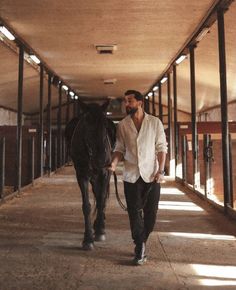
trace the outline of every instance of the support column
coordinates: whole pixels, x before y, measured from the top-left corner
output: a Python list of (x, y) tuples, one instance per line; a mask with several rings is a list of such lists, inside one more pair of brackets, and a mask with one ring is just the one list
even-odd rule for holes
[(152, 115), (155, 116), (156, 116), (155, 107), (155, 93), (156, 92), (152, 91)]
[(52, 108), (51, 103), (51, 75), (49, 72), (48, 77), (48, 101), (47, 112), (48, 116), (47, 121), (48, 121), (47, 128), (47, 166), (48, 174), (50, 175), (52, 168), (52, 134), (51, 117), (51, 112)]
[(158, 85), (159, 89), (159, 118), (163, 123), (163, 117), (162, 102), (162, 86), (161, 81)]
[(194, 46), (190, 46), (190, 77), (191, 97), (191, 107), (192, 127), (192, 157), (193, 177), (193, 187), (194, 189), (198, 188), (199, 184), (199, 180), (200, 176), (197, 176), (198, 172), (198, 162), (197, 133), (196, 112), (196, 99), (195, 78), (195, 56), (194, 52), (195, 48)]
[(169, 175), (173, 175), (174, 168), (173, 159), (173, 147), (172, 130), (172, 105), (171, 96), (170, 79), (170, 74), (168, 74), (167, 85), (167, 89), (168, 107), (168, 142), (169, 146), (168, 147), (169, 165)]
[(228, 104), (227, 91), (227, 78), (226, 65), (225, 46), (225, 42), (224, 19), (224, 12), (221, 8), (217, 11), (218, 23), (218, 35), (219, 57), (219, 65), (220, 83), (221, 105), (221, 118), (222, 140), (222, 148), (223, 170), (224, 196), (224, 204), (225, 212), (227, 212), (227, 206), (233, 206), (231, 197), (230, 174), (230, 162), (229, 139), (228, 115), (228, 107), (227, 102)]
[(58, 109), (58, 144), (59, 160), (58, 160), (59, 162), (58, 163), (56, 159), (56, 169), (58, 165), (58, 167), (61, 167), (62, 165), (62, 85), (60, 82), (59, 88), (59, 92)]
[(42, 64), (40, 64), (40, 87), (39, 98), (40, 96), (39, 105), (39, 111), (40, 109), (39, 116), (39, 130), (40, 146), (39, 151), (40, 149), (39, 155), (40, 163), (39, 161), (40, 167), (40, 176), (42, 177), (44, 173), (44, 135), (43, 116), (43, 91), (44, 85), (43, 78), (44, 68)]
[(22, 167), (22, 126), (23, 106), (23, 82), (24, 62), (24, 48), (20, 43), (19, 48), (19, 58), (18, 79), (18, 100), (17, 121), (17, 181), (16, 188), (20, 193), (21, 189), (21, 185)]
[(177, 104), (177, 69), (175, 64), (173, 67), (173, 90), (174, 108), (174, 136), (175, 160), (175, 177), (177, 173), (177, 168), (179, 156), (179, 139), (178, 130), (178, 126), (177, 121), (178, 123), (178, 118), (177, 109), (178, 111)]

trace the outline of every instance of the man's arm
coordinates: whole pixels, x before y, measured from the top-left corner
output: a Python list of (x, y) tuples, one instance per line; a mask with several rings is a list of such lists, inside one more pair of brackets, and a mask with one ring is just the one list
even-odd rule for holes
[(115, 151), (114, 153), (113, 151), (111, 166), (110, 165), (109, 170), (111, 170), (113, 172), (115, 171), (118, 163), (120, 161), (123, 159), (123, 154), (121, 152), (117, 151)]
[(164, 170), (166, 158), (166, 153), (164, 152), (158, 152), (157, 155), (157, 159), (159, 164), (159, 168), (156, 174), (154, 179), (155, 179), (157, 183), (160, 183), (164, 175)]

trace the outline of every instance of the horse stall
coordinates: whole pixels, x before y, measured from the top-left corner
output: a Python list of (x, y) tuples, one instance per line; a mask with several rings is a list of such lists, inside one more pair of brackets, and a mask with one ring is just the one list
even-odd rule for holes
[[(1, 158), (4, 168), (1, 168), (2, 176), (1, 176), (3, 191), (3, 196), (8, 194), (12, 192), (16, 189), (17, 171), (17, 145), (16, 141), (17, 131), (17, 126), (0, 126), (1, 144)], [(36, 178), (40, 176), (40, 140), (39, 131), (37, 127), (27, 126), (22, 126), (22, 171), (21, 180), (22, 186), (29, 184)]]
[[(223, 205), (224, 201), (223, 174), (222, 147), (221, 122), (197, 122), (197, 140), (198, 145), (197, 164), (197, 173), (194, 178), (193, 174), (192, 138), (191, 122), (182, 122), (178, 124), (178, 132), (179, 138), (178, 151), (177, 170), (176, 174), (177, 178), (187, 185), (188, 185), (201, 193), (218, 204)], [(236, 190), (235, 186), (236, 182), (236, 169), (233, 168), (236, 160), (236, 122), (229, 122), (230, 144), (231, 177), (231, 198), (232, 202), (231, 207), (236, 208)], [(195, 177), (195, 185), (193, 179), (194, 179)]]

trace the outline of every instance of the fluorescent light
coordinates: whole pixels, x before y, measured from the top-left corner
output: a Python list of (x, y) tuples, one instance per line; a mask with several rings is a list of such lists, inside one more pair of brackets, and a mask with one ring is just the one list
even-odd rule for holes
[(68, 89), (69, 88), (65, 85), (63, 85), (62, 87), (66, 92)]
[(202, 29), (196, 38), (196, 42), (197, 40), (198, 42), (202, 40), (205, 35), (210, 31), (210, 28), (208, 27), (206, 27)]
[(74, 97), (75, 93), (71, 91), (69, 93), (71, 97)]
[(176, 64), (180, 64), (187, 56), (188, 55), (182, 55), (176, 60)]
[(149, 92), (148, 95), (150, 98), (152, 96), (152, 92)]
[(30, 55), (30, 58), (37, 64), (41, 63), (39, 62), (41, 61), (37, 58), (38, 57), (34, 55)]
[(106, 112), (107, 115), (112, 115), (112, 112)]
[(15, 40), (15, 38), (13, 34), (11, 34), (9, 30), (4, 26), (0, 26), (0, 31), (10, 40)]
[(154, 86), (153, 88), (153, 92), (154, 91), (158, 90), (159, 87), (158, 86)]
[(166, 82), (168, 78), (167, 77), (163, 77), (161, 81), (162, 84)]

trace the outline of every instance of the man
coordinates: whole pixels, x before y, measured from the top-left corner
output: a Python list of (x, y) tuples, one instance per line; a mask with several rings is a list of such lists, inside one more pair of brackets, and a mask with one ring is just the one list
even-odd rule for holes
[(164, 168), (167, 150), (167, 144), (163, 126), (161, 122), (158, 118), (144, 112), (142, 107), (143, 103), (143, 96), (140, 92), (133, 90), (128, 90), (125, 94), (124, 99), (127, 115), (118, 125), (117, 132), (117, 139), (110, 169), (114, 172), (119, 161), (124, 160), (124, 170), (123, 174), (124, 182), (124, 189), (132, 236), (135, 246), (135, 256), (133, 261), (135, 265), (142, 265), (147, 259), (145, 252), (145, 248), (147, 240), (155, 225), (156, 216), (160, 195), (160, 183), (164, 174)]

